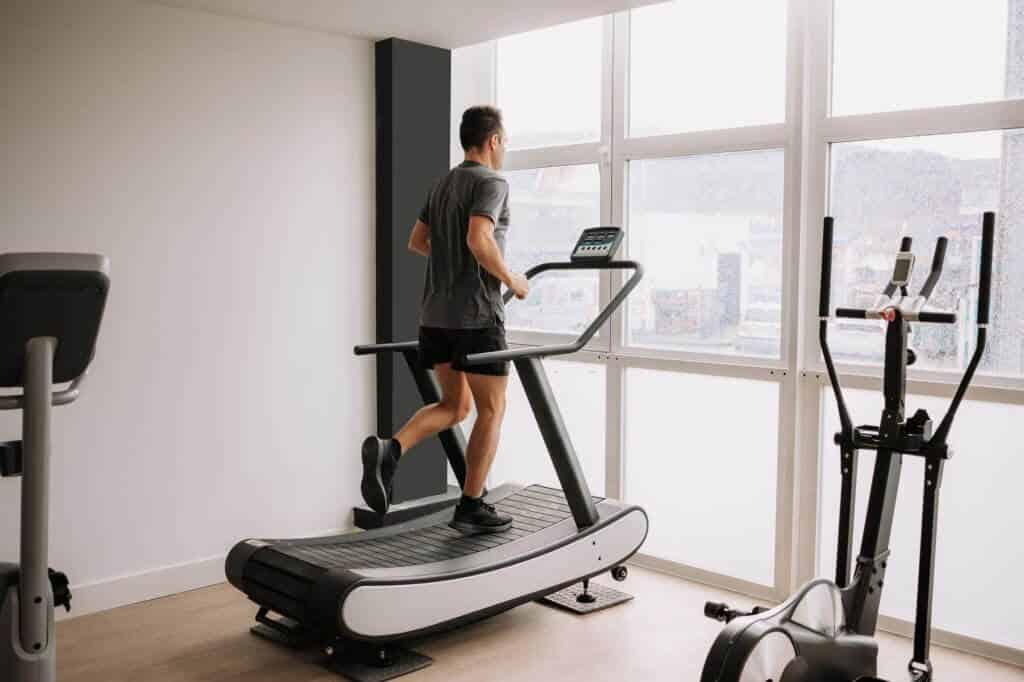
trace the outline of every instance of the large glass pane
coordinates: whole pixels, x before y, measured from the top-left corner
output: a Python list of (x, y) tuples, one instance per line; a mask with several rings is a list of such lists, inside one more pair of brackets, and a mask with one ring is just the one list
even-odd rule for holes
[(781, 333), (783, 201), (784, 166), (782, 150), (773, 150), (668, 159), (634, 161), (629, 164), (628, 229), (629, 255), (645, 265), (646, 275), (628, 301), (628, 344), (699, 352), (779, 357)]
[[(1024, 561), (1024, 544), (1019, 541), (1024, 520), (1024, 506), (1020, 505), (1020, 482), (1024, 476), (1024, 461), (1013, 426), (1024, 421), (1024, 406), (965, 401), (960, 410), (949, 441), (957, 455), (946, 463), (940, 496), (934, 596), (934, 626), (943, 629), (1011, 647), (1024, 648), (1024, 609), (1020, 608), (1019, 588), (1020, 568)], [(891, 542), (892, 552), (886, 577), (881, 609), (883, 614), (910, 620), (914, 618), (923, 482), (923, 460), (905, 456)], [(834, 575), (840, 480), (838, 449), (832, 439), (839, 426), (830, 388), (825, 391), (822, 439), (821, 510), (819, 540), (820, 571), (825, 577)], [(856, 423), (877, 423), (883, 405), (880, 392), (850, 390), (843, 392)], [(860, 542), (875, 453), (865, 452), (860, 456), (855, 541)], [(936, 422), (943, 416), (949, 399), (908, 395), (908, 413), (919, 408), (927, 409)]]
[(503, 110), (511, 150), (597, 141), (600, 137), (602, 68), (602, 40), (603, 18), (595, 18), (503, 38), (497, 42), (497, 102)]
[(632, 10), (630, 20), (629, 135), (634, 137), (782, 122), (785, 117), (786, 0), (705, 0), (698, 2), (672, 2)]
[[(510, 184), (510, 203), (511, 221), (506, 248), (507, 263), (514, 271), (522, 272), (542, 262), (567, 260), (582, 230), (600, 224), (600, 179), (597, 165), (571, 166), (511, 171), (504, 174)], [(506, 308), (506, 326), (511, 329), (571, 333), (579, 333), (597, 315), (599, 303), (599, 277), (596, 271), (584, 272), (550, 272), (531, 280), (531, 292), (525, 300), (513, 300)]]
[(941, 2), (930, 0), (834, 0), (833, 110), (836, 115), (854, 114), (959, 104), (1020, 97), (1024, 88), (1024, 14), (1016, 0), (980, 0), (952, 0)]
[[(605, 490), (605, 459), (606, 445), (605, 392), (606, 370), (603, 364), (566, 361), (545, 361), (548, 378), (592, 493), (601, 496)], [(508, 403), (498, 450), (489, 478), (492, 488), (505, 482), (532, 483), (560, 487), (557, 477), (522, 386), (513, 369), (509, 380)], [(468, 439), (475, 419), (475, 410), (462, 426)]]
[[(942, 278), (931, 299), (933, 308), (958, 313), (958, 325), (915, 325), (912, 343), (918, 355), (918, 368), (960, 370), (973, 352), (980, 246), (981, 212), (994, 209), (998, 214), (990, 346), (981, 371), (1010, 375), (1024, 374), (1024, 213), (1017, 191), (1024, 181), (1024, 131), (1013, 130), (834, 144), (831, 151), (831, 213), (836, 219), (833, 265), (832, 304), (837, 306), (868, 307), (890, 278), (901, 235), (913, 236), (917, 262), (910, 290), (916, 294), (926, 277), (936, 239), (943, 235), (950, 239)], [(884, 326), (878, 322), (844, 320), (836, 324), (830, 341), (836, 358), (851, 363), (878, 363), (882, 360)]]
[(650, 518), (650, 532), (642, 552), (768, 586), (773, 585), (779, 391), (777, 383), (634, 368), (626, 371), (625, 430), (626, 500), (644, 506)]

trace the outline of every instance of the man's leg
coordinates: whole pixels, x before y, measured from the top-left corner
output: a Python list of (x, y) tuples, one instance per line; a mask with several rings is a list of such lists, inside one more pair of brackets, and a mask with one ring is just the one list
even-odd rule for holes
[(434, 372), (441, 389), (441, 401), (419, 409), (393, 438), (399, 442), (402, 454), (407, 452), (420, 442), (463, 421), (469, 414), (471, 397), (469, 385), (463, 372), (452, 369), (450, 362), (434, 365)]
[(467, 445), (467, 472), (464, 493), (467, 497), (480, 498), (486, 483), (486, 479), (494, 459), (500, 437), (500, 432), (506, 406), (507, 376), (494, 376), (479, 374), (465, 374), (477, 411), (477, 417)]
[(487, 477), (496, 454), (506, 403), (507, 376), (467, 373), (466, 376), (478, 413), (467, 447), (467, 475), (462, 499), (456, 508), (451, 526), (465, 533), (498, 532), (506, 530), (512, 526), (513, 518), (498, 513), (481, 499)]
[(419, 409), (392, 439), (382, 439), (371, 436), (364, 441), (362, 449), (364, 471), (361, 487), (364, 499), (373, 510), (381, 514), (386, 512), (392, 497), (392, 481), (400, 456), (422, 441), (463, 421), (470, 411), (470, 390), (463, 372), (452, 369), (449, 362), (434, 365), (435, 375), (441, 388), (441, 400)]

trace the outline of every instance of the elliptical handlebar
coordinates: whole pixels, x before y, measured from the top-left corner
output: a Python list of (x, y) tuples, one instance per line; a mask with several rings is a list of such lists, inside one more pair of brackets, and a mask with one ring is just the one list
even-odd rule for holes
[[(911, 309), (901, 310), (903, 318), (907, 321), (913, 321), (925, 323), (939, 323), (952, 324), (957, 322), (957, 316), (953, 313), (926, 311), (915, 311)], [(885, 319), (887, 308), (869, 309), (845, 308), (837, 308), (834, 315), (838, 318), (859, 319)]]
[(832, 254), (834, 219), (830, 216), (826, 216), (824, 220), (822, 244), (822, 256), (819, 305), (819, 318), (824, 319), (829, 317)]
[(995, 212), (984, 212), (983, 217), (981, 263), (978, 304), (977, 325), (989, 325), (989, 317), (992, 271), (995, 227)]
[(995, 231), (995, 212), (984, 212), (983, 217), (981, 259), (979, 277), (979, 290), (977, 320), (977, 338), (974, 352), (948, 410), (933, 435), (930, 442), (940, 445), (945, 443), (954, 418), (985, 351), (989, 321), (992, 271)]
[[(971, 359), (947, 411), (929, 442), (939, 447), (945, 443), (954, 418), (984, 353), (990, 320), (991, 286), (995, 231), (995, 212), (985, 212), (983, 216), (977, 323), (977, 342)], [(819, 338), (826, 367), (836, 399), (843, 433), (848, 435), (852, 428), (827, 340), (827, 331), (833, 238), (833, 217), (825, 217), (822, 244), (822, 275), (819, 305)], [(941, 273), (948, 241), (944, 236), (937, 241), (932, 261), (932, 269), (919, 296), (909, 299), (909, 306), (903, 306), (899, 300), (887, 308), (899, 308), (904, 320), (931, 323), (954, 323), (958, 320), (954, 313), (925, 311), (919, 310), (933, 291)], [(887, 311), (884, 307), (875, 309), (839, 308), (835, 311), (836, 317), (852, 319), (882, 319)], [(909, 251), (910, 237), (903, 237), (900, 251)], [(895, 293), (892, 283), (885, 289), (889, 298)]]
[(927, 300), (930, 296), (941, 274), (948, 242), (947, 238), (943, 236), (937, 240), (935, 250), (933, 256), (932, 267), (928, 277), (920, 292), (919, 296)]

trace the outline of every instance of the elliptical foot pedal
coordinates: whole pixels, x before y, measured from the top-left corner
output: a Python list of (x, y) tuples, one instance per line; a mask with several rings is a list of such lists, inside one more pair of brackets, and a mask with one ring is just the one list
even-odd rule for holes
[(392, 645), (382, 646), (351, 642), (336, 644), (328, 666), (332, 671), (341, 675), (352, 682), (385, 682), (423, 669), (433, 664), (433, 659), (417, 652)]
[(586, 587), (581, 583), (575, 584), (541, 598), (538, 602), (545, 605), (567, 610), (580, 615), (591, 613), (624, 603), (633, 599), (633, 595), (591, 581)]

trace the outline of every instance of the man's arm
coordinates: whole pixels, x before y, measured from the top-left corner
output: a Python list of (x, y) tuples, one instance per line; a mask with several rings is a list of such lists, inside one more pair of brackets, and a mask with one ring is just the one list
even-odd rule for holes
[(408, 250), (426, 257), (430, 255), (429, 226), (421, 220), (417, 220), (411, 232), (408, 244)]
[(528, 290), (527, 282), (521, 275), (515, 274), (508, 269), (494, 236), (494, 224), (489, 217), (475, 215), (470, 218), (467, 236), (467, 246), (480, 265), (488, 272), (509, 288), (520, 299), (525, 297)]

